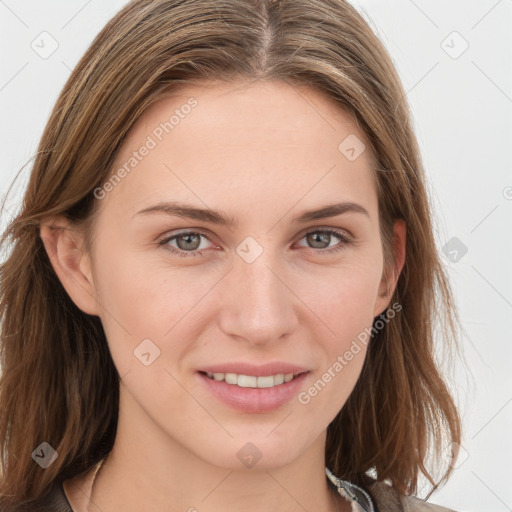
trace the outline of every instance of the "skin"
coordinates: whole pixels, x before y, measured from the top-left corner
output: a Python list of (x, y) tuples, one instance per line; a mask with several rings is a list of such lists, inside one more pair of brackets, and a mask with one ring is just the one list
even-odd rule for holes
[[(345, 403), (360, 374), (366, 352), (365, 347), (305, 406), (295, 398), (272, 412), (256, 414), (237, 411), (215, 399), (195, 375), (202, 365), (238, 360), (260, 363), (278, 360), (302, 365), (311, 371), (301, 390), (307, 390), (350, 346), (353, 340), (388, 306), (405, 258), (405, 224), (400, 220), (395, 222), (393, 251), (398, 274), (385, 282), (373, 158), (366, 138), (350, 115), (314, 89), (293, 87), (286, 83), (257, 81), (250, 84), (213, 82), (184, 86), (150, 107), (132, 128), (113, 167), (118, 170), (159, 124), (193, 96), (199, 104), (117, 185), (99, 201), (91, 253), (84, 251), (82, 234), (60, 216), (41, 226), (41, 235), (55, 271), (71, 298), (86, 313), (100, 316), (121, 381), (119, 423), (115, 446), (101, 469), (92, 492), (90, 510), (205, 511), (255, 511), (351, 510), (348, 502), (328, 489), (324, 453), (327, 427)], [(133, 216), (137, 211), (162, 201), (172, 200), (221, 211), (240, 220), (233, 228), (159, 213)], [(290, 220), (301, 212), (344, 200), (362, 205), (369, 215), (354, 212), (294, 225)], [(86, 510), (84, 491), (91, 480), (90, 473), (65, 482), (65, 489), (76, 511)], [(185, 258), (167, 250), (157, 241), (187, 229), (201, 231), (207, 238), (167, 242), (175, 249), (197, 253)], [(354, 133), (368, 148), (353, 162), (338, 150), (339, 143)], [(160, 349), (160, 355), (147, 367), (132, 352), (147, 337)], [(254, 262), (248, 264), (235, 250), (250, 235), (264, 250)], [(261, 459), (249, 469), (236, 456), (248, 441), (261, 452)], [(331, 228), (353, 236), (348, 245), (335, 235), (316, 242), (312, 235), (320, 229)], [(336, 245), (343, 248), (334, 254), (321, 254)], [(71, 228), (50, 230), (50, 225)]]

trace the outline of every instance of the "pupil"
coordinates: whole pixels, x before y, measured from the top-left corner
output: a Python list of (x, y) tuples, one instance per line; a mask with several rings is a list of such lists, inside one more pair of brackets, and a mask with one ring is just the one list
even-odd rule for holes
[(320, 241), (320, 243), (325, 242), (328, 246), (330, 234), (326, 233), (314, 233), (308, 237), (311, 237), (310, 241), (314, 244)]
[[(185, 244), (193, 243), (191, 244), (194, 245), (194, 241), (197, 243), (198, 240), (199, 242), (199, 235), (195, 234), (185, 234), (178, 238), (178, 244), (180, 247), (180, 249), (197, 249), (197, 247), (192, 247), (185, 245), (183, 248), (179, 242), (185, 239), (186, 239)], [(195, 240), (191, 242), (190, 243), (190, 239), (195, 239)]]

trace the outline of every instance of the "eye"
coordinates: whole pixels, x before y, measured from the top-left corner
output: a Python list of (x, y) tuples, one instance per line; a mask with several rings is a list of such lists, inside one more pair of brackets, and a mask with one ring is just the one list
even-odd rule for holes
[[(166, 237), (158, 242), (158, 245), (163, 247), (172, 253), (184, 257), (203, 256), (199, 249), (204, 249), (209, 247), (201, 247), (202, 239), (208, 240), (207, 236), (200, 232), (190, 231), (186, 231)], [(319, 229), (309, 232), (300, 239), (306, 239), (307, 243), (313, 244), (313, 247), (308, 247), (315, 252), (322, 254), (330, 254), (341, 250), (347, 245), (351, 243), (351, 237), (341, 231), (330, 229)], [(340, 241), (333, 246), (331, 244), (333, 236)], [(176, 246), (170, 245), (175, 242)]]
[[(300, 240), (306, 239), (307, 243), (313, 244), (312, 250), (313, 249), (322, 254), (331, 254), (340, 251), (346, 246), (351, 243), (351, 238), (343, 232), (331, 229), (321, 229), (309, 232)], [(332, 242), (333, 237), (339, 238), (339, 242), (333, 246), (329, 244)], [(329, 247), (333, 248), (326, 250)]]
[[(201, 256), (202, 252), (197, 252), (200, 248), (204, 249), (206, 247), (201, 247), (201, 238), (208, 239), (204, 234), (197, 232), (183, 232), (163, 239), (158, 242), (159, 246), (164, 246), (164, 248), (175, 254), (186, 257), (191, 256)], [(169, 246), (170, 242), (175, 242), (179, 247)]]

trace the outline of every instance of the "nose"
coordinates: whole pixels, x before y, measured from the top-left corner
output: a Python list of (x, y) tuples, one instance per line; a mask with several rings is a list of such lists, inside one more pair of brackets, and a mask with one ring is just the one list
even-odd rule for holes
[(277, 341), (284, 336), (293, 332), (298, 324), (297, 307), (300, 302), (287, 283), (287, 277), (283, 264), (278, 262), (278, 258), (271, 255), (269, 250), (265, 250), (255, 261), (247, 262), (241, 257), (236, 256), (231, 270), (224, 280), (222, 299), (222, 303), (219, 307), (220, 311), (220, 327), (226, 335), (237, 338), (253, 345), (266, 345)]

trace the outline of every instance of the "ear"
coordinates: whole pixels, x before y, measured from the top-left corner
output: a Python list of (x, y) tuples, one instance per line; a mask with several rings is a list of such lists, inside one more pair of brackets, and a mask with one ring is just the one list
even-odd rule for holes
[(84, 312), (91, 315), (98, 315), (100, 306), (95, 297), (95, 289), (91, 271), (90, 256), (83, 251), (83, 235), (64, 215), (41, 222), (40, 235), (51, 263), (60, 281), (73, 302)]
[(379, 288), (379, 296), (375, 306), (374, 314), (374, 318), (378, 316), (386, 310), (396, 288), (397, 281), (405, 263), (406, 249), (406, 225), (404, 219), (397, 219), (394, 223), (393, 231), (392, 248), (394, 262), (391, 267), (384, 270), (381, 282)]

